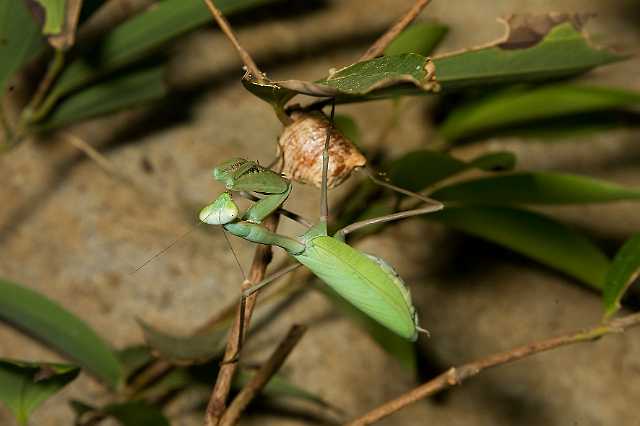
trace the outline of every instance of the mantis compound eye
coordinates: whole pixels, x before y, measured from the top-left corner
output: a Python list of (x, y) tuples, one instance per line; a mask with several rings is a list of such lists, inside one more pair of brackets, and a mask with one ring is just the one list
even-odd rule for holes
[(239, 210), (229, 193), (224, 192), (212, 203), (202, 209), (199, 214), (199, 220), (207, 224), (216, 225), (223, 225), (233, 221), (239, 216)]

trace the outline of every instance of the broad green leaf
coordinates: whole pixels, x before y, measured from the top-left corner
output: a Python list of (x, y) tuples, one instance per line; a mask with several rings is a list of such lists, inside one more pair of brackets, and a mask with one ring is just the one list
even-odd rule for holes
[(482, 155), (469, 162), (459, 160), (444, 152), (429, 150), (419, 150), (408, 153), (392, 162), (389, 168), (389, 177), (394, 184), (415, 192), (420, 191), (440, 181), (467, 170), (474, 168), (490, 171), (512, 169), (515, 165), (515, 156), (508, 152), (498, 152)]
[[(490, 84), (501, 84), (550, 80), (580, 74), (598, 66), (625, 59), (625, 56), (591, 46), (583, 34), (569, 22), (556, 22), (541, 40), (532, 45), (519, 46), (502, 40), (486, 47), (434, 57), (432, 65), (425, 56), (414, 53), (406, 53), (378, 58), (353, 64), (336, 71), (326, 78), (314, 82), (295, 80), (258, 82), (245, 79), (244, 84), (255, 95), (277, 106), (281, 106), (296, 95), (301, 94), (320, 97), (334, 97), (338, 103), (362, 101), (389, 98), (406, 95), (419, 95), (436, 91), (440, 88), (446, 91), (472, 87), (485, 87)], [(434, 64), (438, 84), (426, 77)]]
[(468, 87), (481, 87), (491, 84), (517, 83), (555, 79), (579, 74), (598, 66), (622, 60), (626, 57), (604, 49), (595, 48), (589, 44), (584, 35), (567, 22), (558, 25), (551, 29), (541, 41), (531, 47), (523, 48), (504, 48), (503, 44), (435, 58), (436, 74), (442, 89), (446, 91)]
[(603, 292), (603, 299), (605, 311), (605, 319), (609, 318), (617, 312), (620, 308), (620, 302), (623, 296), (630, 286), (637, 278), (640, 273), (640, 234), (636, 234), (627, 240), (627, 241), (617, 253), (609, 270), (606, 276)]
[(71, 405), (77, 417), (76, 424), (84, 424), (92, 414), (99, 414), (116, 419), (121, 426), (170, 426), (170, 423), (159, 408), (143, 401), (129, 401), (121, 403), (115, 403), (99, 408), (83, 402), (74, 400)]
[[(336, 71), (326, 78), (317, 82), (317, 84), (334, 88), (337, 95), (344, 95), (361, 96), (366, 95), (378, 89), (383, 89), (399, 85), (409, 85), (420, 91), (428, 92), (434, 90), (434, 83), (428, 79), (428, 61), (424, 56), (412, 53), (407, 53), (393, 56), (385, 56), (367, 61), (359, 62)], [(388, 96), (387, 90), (384, 96)], [(307, 93), (312, 95), (315, 93)]]
[[(287, 380), (280, 374), (275, 374), (263, 389), (261, 395), (274, 398), (281, 397), (289, 397), (309, 401), (326, 408), (336, 409), (334, 407), (318, 396), (306, 390), (294, 385)], [(242, 389), (255, 375), (256, 369), (249, 369), (245, 368), (239, 370), (235, 376), (232, 385), (235, 389)]]
[(20, 425), (27, 425), (29, 417), (34, 410), (43, 402), (76, 378), (81, 369), (71, 365), (48, 363), (37, 363), (3, 359), (0, 359), (0, 400), (4, 402), (12, 412)]
[[(172, 39), (186, 32), (212, 21), (210, 13), (202, 0), (165, 0), (156, 3), (152, 7), (117, 26), (104, 37), (95, 48), (89, 49), (86, 56), (82, 56), (67, 66), (54, 86), (46, 102), (52, 104), (69, 92), (113, 70), (130, 64), (150, 54)], [(227, 16), (261, 5), (275, 1), (273, 0), (216, 0), (217, 7)]]
[(413, 24), (399, 34), (387, 47), (384, 51), (384, 55), (391, 56), (406, 53), (416, 53), (424, 56), (428, 56), (442, 40), (448, 31), (448, 26), (434, 22), (422, 22)]
[(98, 83), (87, 88), (62, 100), (49, 116), (42, 122), (34, 126), (35, 130), (47, 130), (59, 127), (69, 123), (131, 107), (162, 98), (166, 93), (166, 86), (164, 80), (164, 71), (162, 67), (158, 67), (135, 72)]
[(466, 206), (464, 207), (448, 207), (438, 212), (423, 216), (425, 220), (435, 221), (472, 235), (504, 246), (578, 279), (596, 289), (602, 289), (610, 262), (604, 253), (583, 235), (544, 215), (526, 210), (504, 207)]
[(362, 328), (372, 337), (374, 341), (388, 353), (398, 360), (403, 367), (415, 373), (417, 367), (416, 354), (414, 342), (411, 342), (399, 336), (378, 323), (346, 301), (326, 285), (315, 287), (328, 297), (341, 311)]
[(0, 97), (4, 93), (5, 87), (8, 79), (39, 52), (44, 45), (40, 31), (38, 26), (28, 10), (24, 0), (0, 0)]
[(103, 407), (100, 411), (118, 420), (122, 426), (170, 426), (169, 422), (160, 409), (143, 401), (132, 401), (116, 404), (111, 404)]
[(4, 320), (44, 342), (61, 352), (113, 388), (118, 388), (123, 381), (122, 368), (113, 352), (107, 343), (92, 330), (87, 324), (55, 302), (25, 287), (0, 279), (0, 320)]
[(628, 188), (615, 184), (589, 177), (551, 172), (519, 172), (471, 179), (449, 185), (434, 192), (431, 196), (441, 201), (486, 204), (537, 204), (541, 205), (560, 204), (600, 203), (624, 200), (635, 200), (640, 199), (640, 189)]
[(128, 377), (145, 365), (154, 359), (150, 352), (150, 350), (147, 346), (141, 345), (131, 346), (117, 351), (116, 355), (123, 369), (123, 376)]
[(245, 76), (243, 83), (250, 92), (273, 105), (280, 106), (298, 94), (320, 97), (335, 97), (336, 102), (353, 102), (394, 97), (405, 94), (416, 94), (425, 93), (437, 90), (437, 85), (431, 78), (430, 70), (432, 65), (430, 59), (417, 54), (410, 53), (391, 56), (386, 56), (353, 64), (336, 71), (326, 78), (314, 82), (297, 80), (269, 81), (260, 84), (250, 76)]
[(219, 327), (214, 328), (206, 333), (189, 336), (173, 336), (155, 329), (141, 320), (137, 320), (143, 331), (146, 343), (150, 346), (154, 355), (165, 360), (178, 365), (187, 365), (195, 363), (203, 363), (221, 354), (224, 349), (225, 339), (228, 329), (226, 323)]
[(577, 114), (623, 108), (635, 105), (640, 107), (640, 93), (611, 88), (578, 86), (570, 84), (561, 84), (532, 89), (521, 88), (517, 90), (509, 89), (487, 97), (476, 102), (460, 107), (449, 114), (439, 130), (446, 139), (453, 141), (480, 135), (485, 135), (507, 128), (546, 119), (554, 119)]

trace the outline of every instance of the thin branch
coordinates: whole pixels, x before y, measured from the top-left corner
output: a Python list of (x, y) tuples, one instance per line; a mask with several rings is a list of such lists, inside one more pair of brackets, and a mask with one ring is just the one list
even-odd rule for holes
[(608, 334), (620, 333), (629, 328), (640, 325), (640, 313), (635, 313), (612, 321), (605, 324), (600, 324), (588, 329), (576, 331), (572, 333), (534, 342), (472, 362), (463, 365), (459, 367), (453, 367), (431, 380), (419, 386), (395, 399), (389, 401), (351, 422), (346, 426), (360, 426), (372, 424), (419, 400), (461, 383), (465, 380), (474, 376), (486, 369), (512, 362), (546, 351), (567, 345), (595, 340)]
[(65, 62), (65, 54), (63, 50), (59, 49), (54, 49), (54, 56), (50, 62), (46, 72), (29, 103), (24, 109), (20, 119), (19, 128), (21, 133), (25, 131), (27, 126), (32, 123), (37, 121), (42, 118), (50, 111), (50, 107), (44, 107), (43, 102), (51, 87), (62, 70)]
[(260, 70), (248, 52), (242, 47), (228, 22), (219, 9), (214, 4), (212, 0), (203, 0), (214, 18), (224, 33), (231, 42), (241, 58), (247, 70), (261, 83), (265, 82), (264, 74)]
[(290, 353), (301, 339), (306, 330), (306, 326), (297, 325), (293, 325), (289, 332), (276, 349), (266, 363), (261, 366), (261, 367), (234, 399), (220, 421), (220, 426), (231, 426), (236, 424), (244, 410), (249, 404), (262, 390), (267, 384), (271, 378), (281, 367)]
[(410, 10), (403, 16), (379, 38), (369, 48), (360, 58), (358, 62), (373, 59), (383, 54), (384, 51), (394, 38), (396, 38), (420, 13), (432, 0), (417, 0)]
[[(242, 343), (246, 335), (259, 291), (246, 298), (244, 309), (238, 305), (236, 317), (228, 336), (224, 357), (206, 411), (205, 426), (217, 426), (226, 408), (226, 401), (231, 387), (231, 383), (237, 367), (237, 357)], [(267, 267), (272, 257), (271, 245), (260, 245), (256, 248), (248, 279), (242, 283), (241, 292), (264, 279)], [(263, 222), (266, 228), (273, 231), (277, 228), (279, 215), (272, 215)]]

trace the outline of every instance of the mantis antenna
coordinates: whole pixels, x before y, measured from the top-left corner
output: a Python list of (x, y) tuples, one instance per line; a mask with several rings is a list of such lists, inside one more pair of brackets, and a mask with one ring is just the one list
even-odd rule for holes
[(330, 117), (330, 126), (327, 133), (323, 150), (322, 178), (321, 191), (321, 203), (320, 207), (321, 211), (320, 218), (321, 223), (327, 224), (328, 216), (328, 174), (329, 152), (329, 145), (332, 131), (334, 126), (335, 104), (335, 98), (332, 98), (332, 103)]

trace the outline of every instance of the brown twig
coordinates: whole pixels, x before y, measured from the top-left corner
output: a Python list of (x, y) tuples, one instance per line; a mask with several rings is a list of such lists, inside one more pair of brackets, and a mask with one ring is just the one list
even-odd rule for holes
[[(245, 299), (244, 310), (239, 306), (237, 310), (236, 318), (229, 333), (224, 357), (207, 408), (205, 422), (206, 426), (217, 426), (226, 408), (226, 401), (231, 387), (231, 383), (237, 367), (237, 356), (241, 345), (245, 337), (257, 299), (258, 291)], [(256, 249), (248, 279), (242, 283), (241, 291), (261, 281), (264, 277), (272, 256), (271, 246), (265, 245), (260, 245)], [(279, 215), (271, 215), (263, 223), (269, 230), (274, 231), (277, 227)]]
[(374, 42), (364, 54), (360, 57), (359, 61), (363, 61), (373, 59), (383, 54), (384, 51), (394, 38), (395, 38), (410, 24), (431, 1), (432, 0), (417, 0), (410, 10), (404, 15), (378, 39)]
[(601, 324), (588, 329), (576, 331), (572, 333), (534, 342), (472, 362), (463, 365), (459, 367), (453, 367), (431, 380), (419, 386), (395, 399), (389, 401), (351, 422), (346, 426), (359, 426), (368, 425), (394, 413), (407, 406), (419, 400), (461, 383), (465, 380), (472, 377), (489, 368), (519, 360), (535, 354), (563, 346), (583, 342), (591, 341), (608, 334), (619, 333), (628, 328), (640, 325), (640, 313), (635, 313), (612, 321), (606, 324)]
[(214, 18), (224, 33), (231, 42), (241, 58), (246, 68), (259, 82), (264, 83), (265, 81), (264, 75), (260, 70), (250, 55), (241, 45), (226, 19), (218, 8), (214, 4), (212, 0), (203, 0)]
[(281, 367), (290, 353), (301, 339), (307, 328), (301, 325), (294, 325), (289, 332), (276, 349), (266, 363), (264, 363), (256, 373), (240, 392), (229, 406), (220, 421), (220, 426), (231, 426), (236, 424), (244, 410), (249, 404), (261, 391), (271, 378)]

